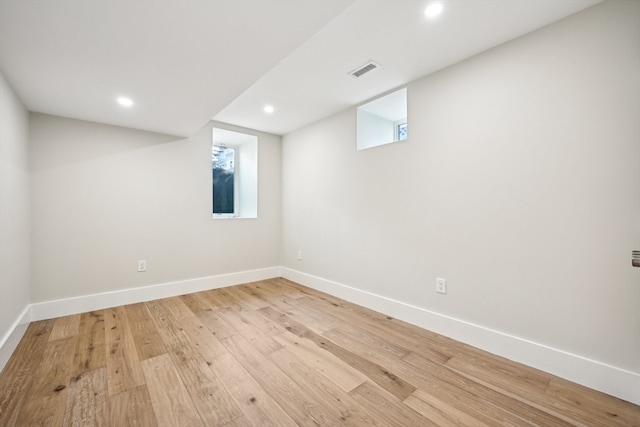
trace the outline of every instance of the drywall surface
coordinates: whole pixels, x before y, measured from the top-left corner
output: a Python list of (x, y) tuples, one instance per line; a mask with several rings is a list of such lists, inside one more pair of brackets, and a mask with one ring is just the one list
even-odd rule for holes
[[(245, 131), (258, 136), (259, 215), (257, 219), (212, 220), (211, 164), (212, 126), (243, 132), (243, 129), (210, 122), (192, 137), (187, 139), (41, 114), (32, 114), (30, 123), (31, 137), (33, 261), (32, 302), (40, 302), (237, 272), (279, 265), (279, 248), (281, 244), (281, 218), (280, 175), (281, 143), (279, 136)], [(146, 272), (137, 272), (137, 260), (146, 260)]]
[(358, 150), (366, 149), (394, 142), (395, 130), (394, 122), (364, 110), (357, 111), (357, 146)]
[[(356, 111), (352, 108), (283, 137), (283, 267), (291, 269), (402, 302), (632, 372), (640, 373), (640, 269), (631, 267), (631, 251), (640, 246), (640, 2), (615, 1), (606, 2), (408, 85), (409, 139), (401, 144), (392, 144), (357, 152), (355, 139)], [(447, 295), (435, 293), (436, 277), (447, 279)], [(302, 260), (295, 259), (298, 249), (305, 255)]]
[(29, 202), (28, 137), (28, 113), (24, 106), (2, 74), (0, 74), (0, 347), (5, 336), (13, 330), (14, 323), (18, 321), (21, 314), (27, 307), (29, 303), (30, 269)]

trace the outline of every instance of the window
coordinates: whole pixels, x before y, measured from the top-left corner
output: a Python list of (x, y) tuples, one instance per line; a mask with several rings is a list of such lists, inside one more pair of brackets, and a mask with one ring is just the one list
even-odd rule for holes
[(393, 92), (362, 105), (357, 108), (357, 150), (362, 150), (400, 141), (405, 141), (408, 137), (407, 110), (407, 89), (405, 88)]
[(406, 119), (401, 121), (395, 122), (395, 141), (402, 141), (407, 139), (408, 135), (408, 131)]
[(257, 218), (257, 136), (239, 133), (213, 127), (212, 160), (212, 210), (213, 218)]
[(235, 155), (236, 151), (234, 148), (214, 145), (213, 150), (213, 214), (222, 214), (233, 215), (237, 210), (234, 203), (235, 183)]

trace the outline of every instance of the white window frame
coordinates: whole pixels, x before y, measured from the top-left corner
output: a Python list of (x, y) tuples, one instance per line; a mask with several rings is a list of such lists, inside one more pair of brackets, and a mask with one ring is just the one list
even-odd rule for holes
[[(234, 213), (213, 213), (211, 204), (212, 219), (256, 219), (258, 215), (258, 136), (214, 127), (212, 131), (212, 147), (217, 146), (234, 149)], [(210, 188), (213, 190), (213, 182)]]
[[(394, 124), (394, 142), (405, 141), (408, 139), (408, 134), (406, 139), (402, 139), (399, 138), (399, 132), (400, 126), (405, 125), (407, 125), (407, 120), (405, 117), (405, 119), (397, 121)], [(408, 128), (407, 131), (408, 133)]]

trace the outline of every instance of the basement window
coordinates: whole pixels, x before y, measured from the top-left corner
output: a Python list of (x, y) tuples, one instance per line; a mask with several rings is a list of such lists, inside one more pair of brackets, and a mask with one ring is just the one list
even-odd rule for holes
[(257, 218), (257, 137), (252, 135), (229, 131), (224, 129), (213, 128), (212, 159), (212, 214), (214, 219), (233, 218)]
[(357, 150), (362, 150), (396, 142), (407, 140), (408, 136), (407, 109), (407, 89), (404, 88), (373, 100), (362, 105), (357, 108)]

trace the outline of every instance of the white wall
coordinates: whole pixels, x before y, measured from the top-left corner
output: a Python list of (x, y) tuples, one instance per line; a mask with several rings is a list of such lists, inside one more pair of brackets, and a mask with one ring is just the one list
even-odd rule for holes
[[(356, 153), (355, 107), (283, 137), (283, 267), (420, 308), (604, 364), (640, 375), (640, 269), (631, 267), (631, 250), (640, 248), (640, 2), (613, 1), (602, 4), (408, 85), (409, 140)], [(448, 295), (435, 293), (435, 277), (447, 278)], [(295, 260), (298, 249), (303, 250), (303, 261)]]
[(377, 115), (371, 113), (364, 110), (357, 111), (356, 124), (357, 149), (361, 150), (370, 148), (394, 142), (395, 132), (394, 122)]
[(238, 182), (240, 190), (239, 211), (241, 217), (246, 218), (255, 218), (258, 214), (258, 166), (257, 162), (259, 158), (258, 145), (257, 139), (253, 139), (237, 146), (237, 153), (238, 161), (235, 166), (238, 174)]
[[(34, 303), (276, 266), (280, 264), (279, 249), (281, 242), (280, 137), (217, 124), (217, 127), (258, 135), (259, 141), (259, 218), (214, 221), (211, 214), (211, 143), (213, 122), (206, 125), (195, 135), (188, 139), (33, 113), (30, 122), (31, 140), (33, 265), (32, 299)], [(147, 271), (139, 274), (136, 269), (138, 259), (147, 259)]]
[[(2, 367), (24, 331), (24, 325), (19, 325), (23, 312), (29, 304), (30, 270), (29, 201), (28, 150), (28, 112), (0, 72), (0, 287), (0, 367)], [(10, 336), (13, 331), (15, 336)]]

